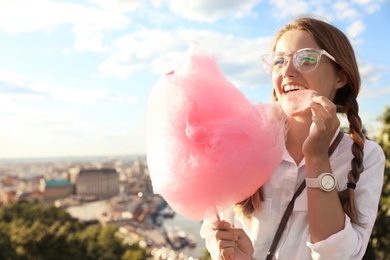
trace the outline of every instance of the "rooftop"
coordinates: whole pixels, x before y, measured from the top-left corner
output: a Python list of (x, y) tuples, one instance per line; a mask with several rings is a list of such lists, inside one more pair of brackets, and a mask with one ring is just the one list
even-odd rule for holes
[(68, 186), (72, 186), (72, 182), (71, 184), (70, 180), (45, 180), (45, 186), (47, 187), (51, 187)]

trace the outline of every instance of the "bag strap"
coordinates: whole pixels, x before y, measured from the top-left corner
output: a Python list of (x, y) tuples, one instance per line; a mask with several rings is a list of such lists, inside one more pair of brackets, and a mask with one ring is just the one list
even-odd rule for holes
[[(295, 201), (298, 196), (299, 196), (306, 186), (306, 184), (305, 179), (294, 194), (292, 199), (288, 205), (286, 209), (280, 222), (269, 250), (267, 254), (266, 260), (270, 260), (273, 259), (274, 254), (281, 237), (286, 226), (289, 218), (293, 210)], [(328, 156), (330, 157), (340, 142), (344, 135), (342, 131), (339, 131), (338, 135), (330, 146), (328, 152)]]

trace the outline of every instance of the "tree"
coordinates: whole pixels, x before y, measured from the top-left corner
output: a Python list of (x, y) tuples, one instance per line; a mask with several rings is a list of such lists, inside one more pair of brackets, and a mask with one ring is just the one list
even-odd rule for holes
[(145, 250), (139, 249), (132, 250), (128, 249), (129, 250), (126, 250), (121, 259), (122, 260), (142, 260), (147, 259), (148, 256)]
[(376, 140), (377, 142), (382, 148), (385, 154), (386, 160), (384, 176), (384, 182), (379, 205), (377, 218), (373, 230), (366, 253), (363, 259), (390, 259), (390, 107), (387, 107), (384, 113), (381, 118), (383, 128), (380, 130)]
[(147, 255), (146, 249), (134, 248), (128, 245), (123, 244), (121, 239), (116, 235), (117, 227), (108, 225), (103, 227), (99, 224), (87, 226), (72, 218), (64, 209), (58, 208), (48, 205), (32, 204), (29, 202), (17, 202), (8, 206), (0, 207), (0, 259), (41, 260), (49, 259), (64, 260), (70, 259), (97, 260), (119, 260), (124, 257), (135, 256), (143, 256)]
[[(5, 223), (0, 223), (0, 258), (3, 259), (15, 259), (17, 255), (15, 251), (12, 246), (11, 240), (9, 234), (9, 228), (7, 224)], [(1, 220), (1, 216), (0, 218)]]
[(94, 224), (96, 225), (91, 225), (87, 227), (81, 232), (77, 235), (80, 242), (80, 247), (82, 244), (81, 250), (83, 251), (83, 255), (88, 256), (88, 259), (98, 259), (98, 258), (101, 253), (101, 249), (98, 245), (97, 239), (99, 236), (102, 227), (98, 224)]
[(109, 258), (122, 255), (124, 253), (124, 249), (123, 245), (122, 240), (117, 237), (116, 234), (118, 229), (116, 226), (108, 225), (107, 225), (102, 228), (98, 237), (98, 242), (99, 246), (103, 249), (105, 255)]

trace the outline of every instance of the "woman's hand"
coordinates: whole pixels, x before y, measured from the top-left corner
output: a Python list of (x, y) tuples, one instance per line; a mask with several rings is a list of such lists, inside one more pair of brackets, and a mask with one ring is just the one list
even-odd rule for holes
[(230, 223), (223, 221), (216, 221), (213, 226), (218, 245), (222, 258), (226, 260), (248, 260), (252, 259), (253, 252), (254, 252), (252, 243), (250, 239), (245, 232), (241, 229), (231, 227)]
[(323, 159), (328, 157), (327, 151), (334, 135), (340, 125), (339, 119), (336, 114), (337, 106), (327, 98), (322, 96), (317, 96), (313, 98), (313, 101), (310, 106), (312, 113), (312, 123), (310, 129), (309, 135), (305, 141), (303, 145), (302, 151), (305, 157), (309, 156), (313, 158)]

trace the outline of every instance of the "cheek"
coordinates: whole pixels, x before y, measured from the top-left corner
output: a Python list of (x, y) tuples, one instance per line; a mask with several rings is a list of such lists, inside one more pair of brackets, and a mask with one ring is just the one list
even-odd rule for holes
[(312, 75), (307, 75), (306, 80), (309, 84), (313, 90), (315, 90), (320, 94), (328, 97), (329, 95), (335, 91), (336, 86), (337, 76), (336, 72), (332, 66), (320, 66), (317, 68), (318, 72)]
[(308, 82), (310, 86), (310, 89), (314, 90), (318, 92), (318, 95), (324, 96), (330, 99), (332, 99), (332, 97), (334, 94), (336, 90), (335, 88), (335, 84), (332, 77), (322, 75)]
[(279, 99), (280, 96), (282, 91), (281, 87), (282, 79), (280, 76), (275, 76), (277, 77), (272, 77), (273, 88), (277, 98)]

